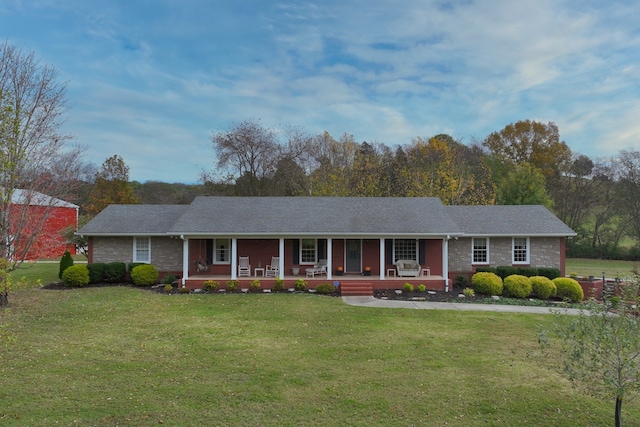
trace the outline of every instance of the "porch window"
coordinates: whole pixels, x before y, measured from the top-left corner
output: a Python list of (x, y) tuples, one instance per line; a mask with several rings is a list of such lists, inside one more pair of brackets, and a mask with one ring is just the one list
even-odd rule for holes
[(394, 262), (400, 259), (405, 260), (413, 260), (418, 261), (417, 254), (417, 240), (413, 239), (394, 239)]
[(214, 263), (219, 264), (230, 264), (230, 244), (229, 239), (214, 239)]
[(529, 238), (513, 238), (512, 248), (513, 260), (513, 264), (529, 264)]
[(150, 250), (151, 252), (150, 243), (150, 237), (134, 237), (134, 243), (133, 251), (134, 257), (133, 262), (140, 263), (150, 263), (151, 261)]
[(488, 238), (472, 238), (472, 260), (473, 264), (489, 264), (489, 257)]
[(317, 260), (317, 239), (301, 239), (300, 244), (300, 264), (315, 264)]

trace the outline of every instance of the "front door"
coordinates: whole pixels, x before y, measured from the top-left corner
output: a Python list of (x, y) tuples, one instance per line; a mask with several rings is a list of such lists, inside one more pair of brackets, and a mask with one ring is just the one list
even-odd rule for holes
[(357, 239), (346, 239), (346, 265), (345, 272), (357, 273), (361, 272), (361, 240)]

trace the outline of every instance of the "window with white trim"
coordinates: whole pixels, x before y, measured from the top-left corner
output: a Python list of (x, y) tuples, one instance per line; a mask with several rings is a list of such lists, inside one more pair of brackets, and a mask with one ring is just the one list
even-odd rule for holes
[(230, 264), (230, 243), (229, 239), (214, 239), (214, 255), (213, 262), (216, 264)]
[(489, 264), (489, 253), (488, 238), (482, 237), (484, 238), (472, 238), (472, 264)]
[(317, 239), (300, 239), (300, 264), (315, 264), (317, 261)]
[(151, 253), (150, 237), (134, 237), (134, 243), (133, 252), (134, 256), (133, 262), (146, 263), (151, 263), (151, 258), (150, 251)]
[(394, 262), (401, 259), (404, 260), (412, 260), (417, 261), (417, 241), (414, 239), (394, 239)]
[(519, 238), (513, 238), (512, 249), (512, 260), (513, 264), (529, 264), (529, 239), (527, 238), (517, 237)]

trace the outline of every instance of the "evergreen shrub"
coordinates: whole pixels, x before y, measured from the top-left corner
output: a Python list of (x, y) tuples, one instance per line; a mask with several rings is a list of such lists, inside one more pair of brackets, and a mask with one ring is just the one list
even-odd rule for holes
[(124, 262), (114, 262), (105, 264), (104, 280), (109, 283), (125, 282), (126, 265)]
[(86, 265), (89, 272), (89, 283), (94, 284), (101, 283), (104, 279), (104, 274), (106, 266), (104, 263), (91, 263)]
[(510, 275), (504, 279), (504, 287), (503, 291), (505, 296), (509, 297), (518, 298), (525, 298), (531, 294), (532, 290), (532, 285), (530, 280), (528, 276), (521, 275), (515, 274), (517, 275)]
[(158, 271), (156, 267), (150, 264), (146, 264), (142, 265), (139, 265), (133, 268), (130, 273), (134, 285), (141, 286), (151, 286), (157, 284), (159, 275)]
[(65, 285), (69, 287), (81, 287), (85, 286), (89, 284), (89, 272), (85, 264), (79, 264), (77, 265), (73, 265), (65, 269), (62, 274), (62, 279)]
[(543, 300), (548, 299), (556, 294), (556, 286), (550, 278), (541, 275), (539, 276), (534, 276), (530, 278), (531, 283), (532, 287), (532, 295), (537, 298)]
[(316, 292), (320, 294), (326, 295), (331, 294), (335, 292), (335, 286), (329, 283), (323, 283), (325, 284), (321, 284), (316, 287)]
[(556, 278), (561, 276), (561, 274), (560, 269), (556, 268), (544, 267), (540, 267), (542, 268), (538, 268), (538, 275), (541, 276), (546, 277), (552, 280)]
[(489, 272), (480, 272), (473, 275), (471, 282), (473, 288), (478, 294), (491, 295), (501, 295), (503, 290), (503, 281), (497, 274)]
[(60, 260), (59, 269), (59, 273), (58, 277), (62, 280), (62, 275), (63, 273), (66, 269), (74, 264), (74, 262), (69, 251), (65, 251), (63, 255)]
[(582, 301), (584, 297), (584, 293), (582, 288), (579, 283), (575, 280), (571, 278), (559, 277), (552, 280), (555, 285), (557, 289), (556, 296), (562, 299), (567, 299), (573, 302), (577, 302)]
[(511, 275), (516, 274), (517, 274), (517, 268), (512, 266), (498, 266), (496, 269), (496, 273), (499, 277), (503, 279)]

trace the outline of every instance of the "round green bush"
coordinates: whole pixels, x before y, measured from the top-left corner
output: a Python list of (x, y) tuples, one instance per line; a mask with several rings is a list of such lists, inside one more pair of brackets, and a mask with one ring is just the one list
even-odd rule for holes
[(86, 286), (89, 282), (89, 272), (85, 264), (77, 264), (69, 267), (64, 270), (62, 274), (62, 279), (65, 285), (69, 287), (81, 287)]
[(411, 293), (414, 292), (414, 286), (410, 283), (405, 283), (402, 288), (403, 292), (407, 293)]
[(158, 281), (159, 274), (155, 266), (148, 264), (143, 265), (139, 265), (133, 268), (130, 273), (133, 283), (138, 286), (151, 286), (157, 283)]
[(582, 301), (584, 297), (584, 293), (582, 288), (579, 283), (575, 280), (571, 278), (563, 277), (559, 277), (552, 280), (556, 287), (557, 291), (556, 296), (562, 299), (567, 299), (573, 302), (577, 302)]
[(335, 292), (335, 286), (329, 283), (323, 283), (325, 284), (321, 284), (316, 287), (316, 291), (318, 294), (322, 294), (326, 295), (331, 294)]
[(303, 292), (307, 290), (307, 286), (308, 286), (305, 280), (303, 279), (297, 279), (294, 285), (295, 290), (301, 292), (299, 291)]
[(478, 294), (493, 295), (501, 295), (503, 291), (503, 282), (501, 278), (496, 274), (489, 272), (478, 272), (480, 273), (475, 273), (472, 277), (471, 283), (473, 288)]
[(530, 279), (532, 287), (532, 295), (537, 298), (544, 300), (548, 299), (552, 296), (556, 295), (556, 286), (551, 279), (545, 276), (531, 276)]
[(531, 294), (532, 290), (532, 285), (529, 277), (522, 275), (515, 274), (508, 276), (504, 279), (504, 287), (503, 291), (505, 296), (509, 297), (518, 298), (526, 298)]

